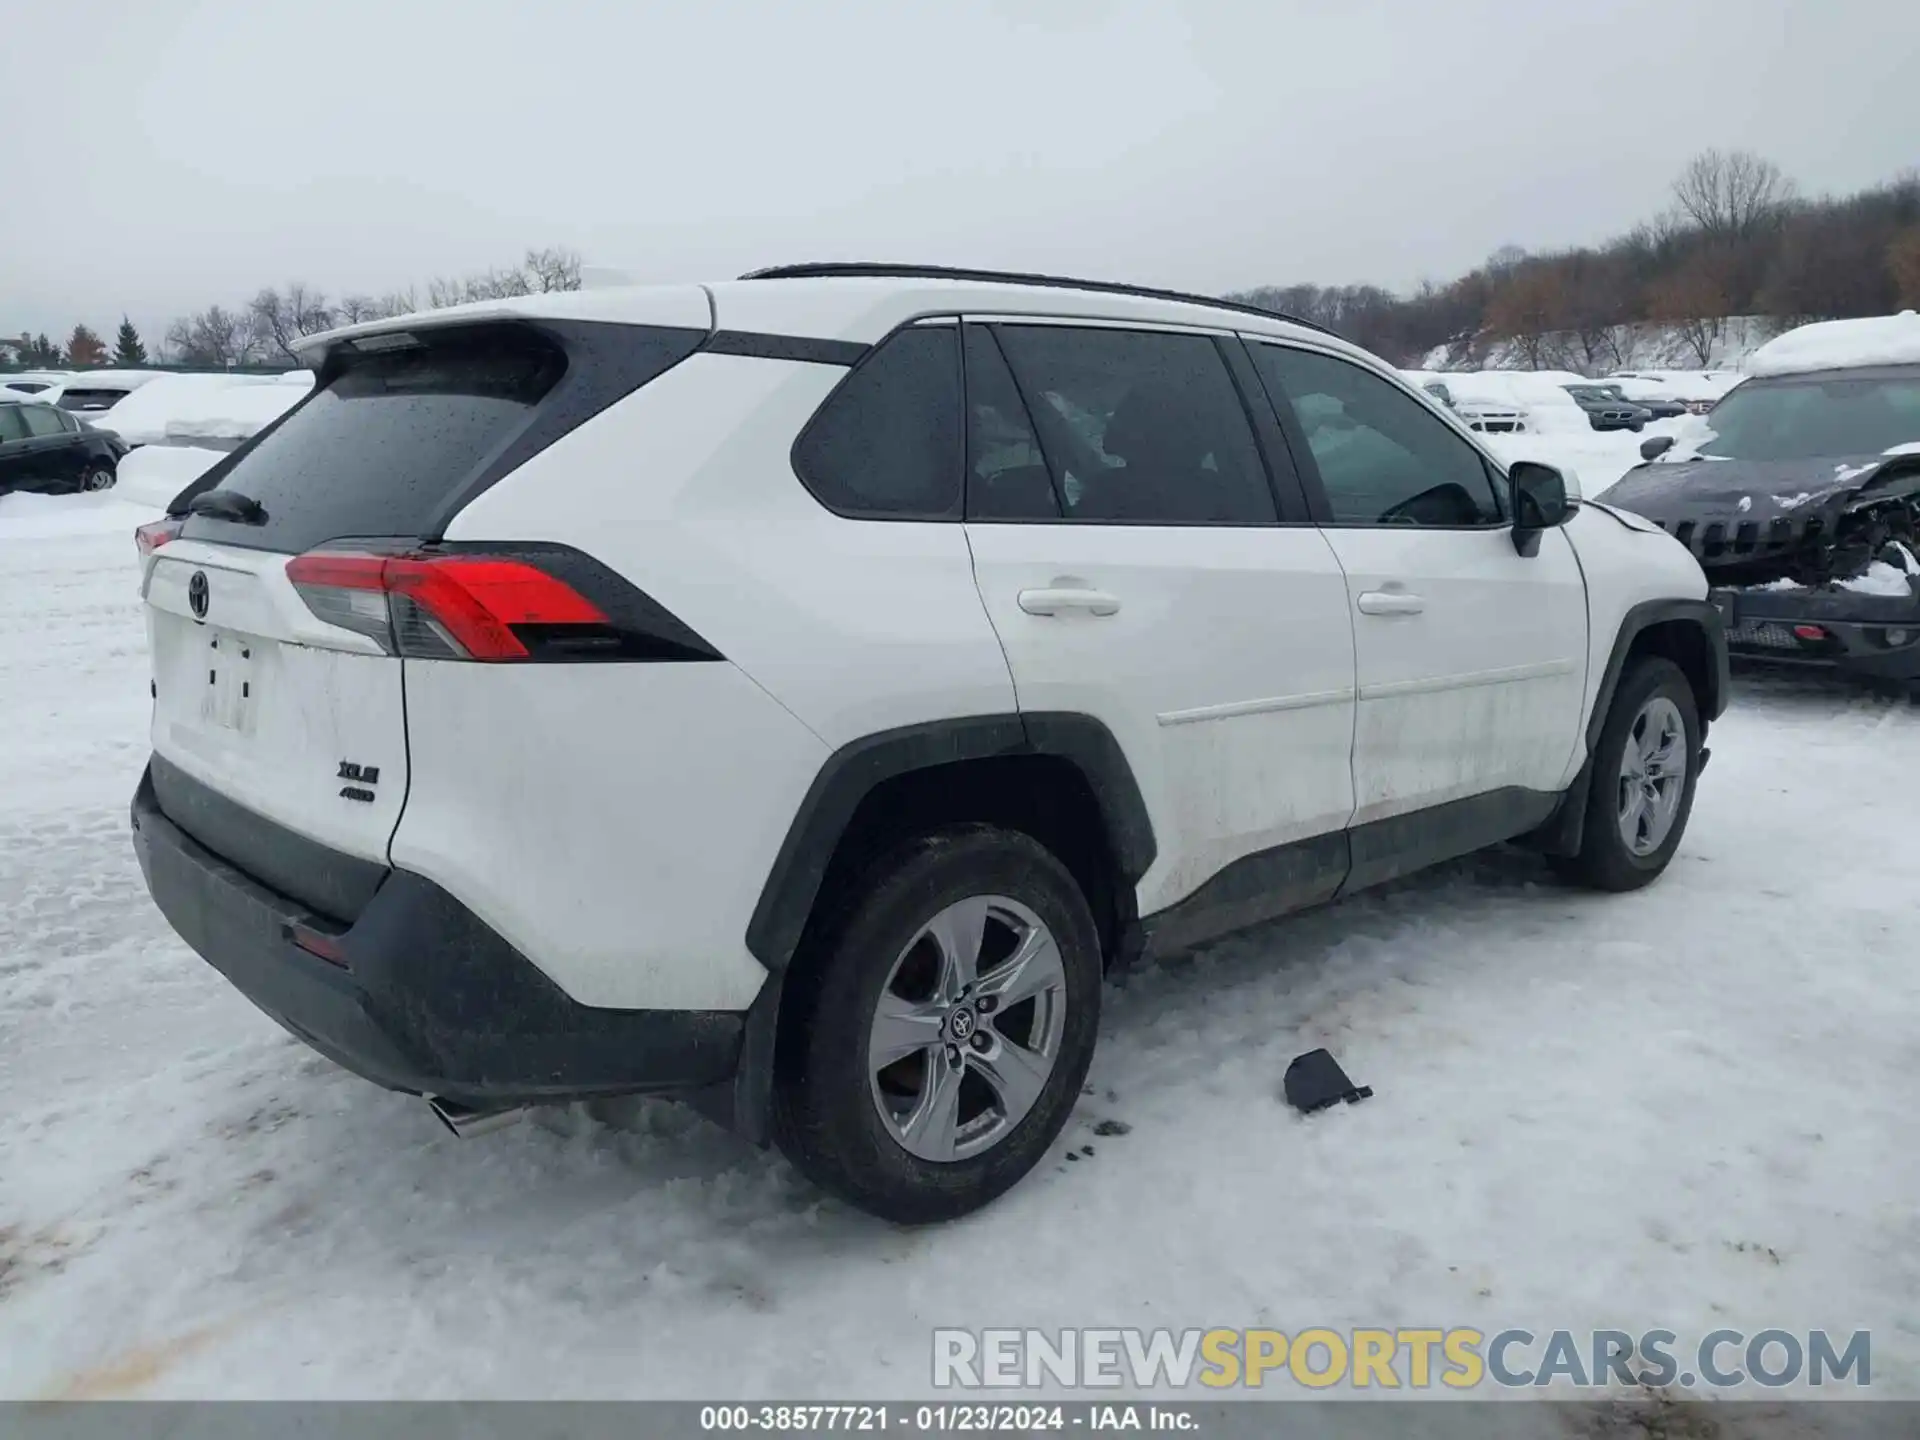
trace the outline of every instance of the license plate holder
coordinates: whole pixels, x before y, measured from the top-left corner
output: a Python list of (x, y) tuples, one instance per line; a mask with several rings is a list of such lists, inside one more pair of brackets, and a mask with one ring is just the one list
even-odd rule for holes
[(200, 708), (200, 719), (210, 728), (242, 736), (252, 734), (258, 707), (260, 674), (259, 653), (261, 641), (231, 632), (210, 629), (204, 632), (207, 679)]

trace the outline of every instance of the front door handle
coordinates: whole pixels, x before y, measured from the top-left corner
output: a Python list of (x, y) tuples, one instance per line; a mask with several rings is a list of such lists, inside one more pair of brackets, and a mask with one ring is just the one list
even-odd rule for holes
[(1110, 593), (1086, 588), (1037, 588), (1018, 591), (1017, 601), (1021, 610), (1031, 615), (1048, 616), (1077, 611), (1103, 617), (1116, 614), (1120, 608), (1120, 600)]
[(1425, 610), (1426, 603), (1423, 597), (1403, 591), (1370, 591), (1361, 593), (1357, 601), (1357, 607), (1363, 614), (1381, 616), (1420, 614)]

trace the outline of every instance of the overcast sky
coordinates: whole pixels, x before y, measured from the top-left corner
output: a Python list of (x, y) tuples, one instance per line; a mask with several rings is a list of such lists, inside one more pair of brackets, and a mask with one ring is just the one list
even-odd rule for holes
[(1460, 272), (1505, 243), (1541, 248), (1600, 239), (1652, 213), (1687, 155), (1708, 145), (1755, 148), (1810, 191), (1850, 190), (1920, 162), (1920, 23), (1900, 0), (735, 0), (0, 0), (0, 333), (112, 326), (124, 310), (154, 333), (172, 316), (296, 278), (337, 294), (380, 291), (515, 259), (526, 246), (560, 244), (648, 279), (704, 278), (805, 258), (885, 258), (1054, 270), (1215, 292), (1263, 283), (1372, 281), (1396, 287)]

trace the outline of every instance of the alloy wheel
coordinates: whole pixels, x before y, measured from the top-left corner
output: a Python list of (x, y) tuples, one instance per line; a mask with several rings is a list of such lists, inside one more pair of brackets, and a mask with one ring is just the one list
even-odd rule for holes
[(869, 1029), (868, 1066), (872, 1098), (890, 1134), (908, 1152), (925, 1161), (948, 1163), (971, 1158), (993, 1147), (1018, 1125), (1040, 1097), (1059, 1057), (1066, 1016), (1066, 973), (1057, 940), (1032, 909), (1005, 896), (975, 896), (952, 903), (930, 919), (897, 957), (883, 985)]
[(1617, 818), (1621, 837), (1632, 855), (1644, 858), (1659, 850), (1671, 833), (1684, 795), (1688, 761), (1685, 726), (1677, 705), (1665, 695), (1655, 694), (1645, 702), (1628, 730), (1619, 774)]

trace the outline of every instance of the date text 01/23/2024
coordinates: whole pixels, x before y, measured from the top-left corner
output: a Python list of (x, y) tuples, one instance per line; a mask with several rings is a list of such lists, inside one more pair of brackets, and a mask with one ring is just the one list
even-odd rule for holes
[(1026, 1405), (961, 1403), (928, 1405), (821, 1404), (704, 1406), (699, 1414), (702, 1432), (822, 1433), (845, 1432), (958, 1433), (1110, 1432), (1149, 1431), (1176, 1433), (1197, 1431), (1198, 1421), (1189, 1411), (1177, 1406), (1124, 1404)]

